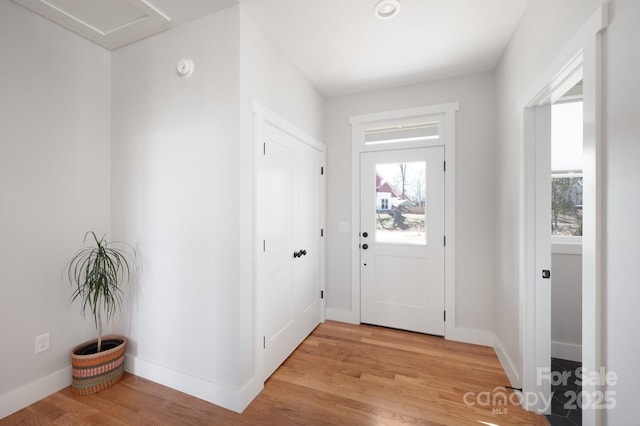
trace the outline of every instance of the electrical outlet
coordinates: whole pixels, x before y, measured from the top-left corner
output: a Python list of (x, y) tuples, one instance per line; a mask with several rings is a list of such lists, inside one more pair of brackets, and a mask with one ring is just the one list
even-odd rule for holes
[(45, 351), (49, 349), (50, 343), (50, 336), (49, 332), (46, 333), (35, 337), (35, 354)]

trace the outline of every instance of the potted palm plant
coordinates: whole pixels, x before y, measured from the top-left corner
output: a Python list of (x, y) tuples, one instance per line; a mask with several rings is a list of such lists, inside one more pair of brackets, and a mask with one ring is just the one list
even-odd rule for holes
[(74, 255), (67, 265), (67, 275), (73, 290), (72, 301), (79, 301), (83, 315), (88, 311), (92, 313), (97, 331), (97, 338), (83, 343), (75, 347), (72, 352), (72, 391), (77, 394), (89, 394), (98, 392), (116, 384), (122, 378), (124, 371), (124, 357), (126, 345), (126, 337), (118, 335), (102, 336), (103, 316), (108, 324), (116, 312), (122, 308), (124, 294), (122, 286), (130, 281), (135, 271), (135, 251), (131, 246), (124, 243), (107, 242), (104, 236), (99, 239), (94, 232), (88, 232), (84, 239), (85, 245), (89, 239), (91, 245), (84, 247)]

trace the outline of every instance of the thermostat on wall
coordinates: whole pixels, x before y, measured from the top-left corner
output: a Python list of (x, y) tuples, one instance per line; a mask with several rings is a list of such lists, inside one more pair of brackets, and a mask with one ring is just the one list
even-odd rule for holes
[(190, 59), (182, 59), (178, 61), (177, 66), (177, 71), (180, 76), (185, 77), (189, 77), (193, 73), (194, 67), (193, 61)]

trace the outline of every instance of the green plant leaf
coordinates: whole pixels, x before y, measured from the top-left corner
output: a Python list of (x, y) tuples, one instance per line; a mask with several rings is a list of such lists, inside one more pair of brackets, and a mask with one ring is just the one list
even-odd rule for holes
[[(79, 301), (83, 316), (89, 310), (93, 316), (99, 339), (101, 336), (102, 324), (101, 317), (103, 312), (106, 317), (106, 322), (110, 321), (116, 312), (122, 309), (124, 295), (121, 286), (131, 281), (136, 265), (136, 254), (134, 248), (125, 243), (116, 243), (106, 241), (104, 236), (99, 239), (94, 232), (89, 232), (85, 235), (84, 244), (89, 238), (91, 246), (80, 249), (72, 258), (67, 265), (67, 276), (71, 285), (74, 289), (72, 296), (72, 302)], [(122, 246), (116, 247), (115, 244)]]

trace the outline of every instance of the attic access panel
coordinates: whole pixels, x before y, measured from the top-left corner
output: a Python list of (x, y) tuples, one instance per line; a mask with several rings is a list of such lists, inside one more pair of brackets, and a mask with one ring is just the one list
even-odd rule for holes
[(82, 36), (87, 38), (108, 49), (113, 49), (121, 46), (132, 40), (156, 33), (169, 27), (171, 19), (159, 10), (148, 1), (141, 0), (13, 0), (17, 3), (60, 25)]

